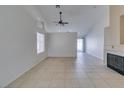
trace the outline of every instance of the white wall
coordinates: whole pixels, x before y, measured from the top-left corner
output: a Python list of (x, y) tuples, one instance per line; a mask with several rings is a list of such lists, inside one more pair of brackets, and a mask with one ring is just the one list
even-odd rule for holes
[(49, 33), (48, 36), (48, 43), (49, 41), (48, 48), (48, 56), (51, 57), (76, 57), (77, 53), (77, 33), (75, 32), (57, 32), (53, 33)]
[(104, 58), (104, 28), (109, 25), (109, 7), (106, 7), (103, 14), (105, 15), (101, 16), (101, 20), (99, 20), (99, 22), (94, 25), (94, 26), (86, 36), (85, 39), (86, 46), (85, 44), (86, 48), (86, 52), (91, 55), (101, 59), (103, 60)]
[(103, 48), (104, 50), (104, 26), (103, 28), (102, 24), (97, 24), (92, 30), (90, 33), (89, 32), (85, 39), (86, 41), (86, 52), (91, 55), (97, 57), (101, 59), (103, 59), (103, 55), (104, 51)]
[(37, 41), (36, 34), (37, 31), (40, 32), (44, 33), (46, 31), (44, 30), (40, 30), (37, 26), (37, 18), (33, 17), (32, 16), (27, 10), (26, 7), (22, 6), (0, 6), (0, 87), (3, 87), (10, 83), (10, 82), (14, 80), (32, 67), (42, 60), (47, 57), (47, 49), (45, 52), (38, 55), (37, 56), (36, 45), (37, 45), (36, 42)]

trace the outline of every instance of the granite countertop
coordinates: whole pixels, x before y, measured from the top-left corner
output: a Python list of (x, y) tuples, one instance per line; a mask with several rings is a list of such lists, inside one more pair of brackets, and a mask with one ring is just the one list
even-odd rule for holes
[(124, 56), (124, 51), (112, 50), (107, 50), (107, 53), (116, 54), (114, 55)]

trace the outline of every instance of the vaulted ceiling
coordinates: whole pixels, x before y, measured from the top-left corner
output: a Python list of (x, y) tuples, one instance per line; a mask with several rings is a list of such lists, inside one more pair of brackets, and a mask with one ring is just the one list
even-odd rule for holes
[(69, 22), (69, 24), (64, 26), (64, 27), (61, 28), (61, 31), (69, 32), (73, 31), (71, 32), (78, 32), (78, 36), (81, 37), (85, 36), (90, 29), (92, 29), (93, 26), (100, 21), (103, 17), (108, 16), (107, 13), (107, 8), (108, 10), (107, 6), (102, 5), (98, 6), (97, 4), (97, 6), (93, 5), (61, 5), (59, 10), (58, 8), (57, 8), (53, 5), (43, 5), (39, 6), (36, 6), (40, 11), (45, 20), (46, 20), (46, 24), (49, 32), (56, 32), (60, 31), (59, 28), (60, 27), (55, 25), (57, 24), (53, 23), (55, 21), (59, 21), (59, 12), (62, 11), (63, 13), (63, 20)]

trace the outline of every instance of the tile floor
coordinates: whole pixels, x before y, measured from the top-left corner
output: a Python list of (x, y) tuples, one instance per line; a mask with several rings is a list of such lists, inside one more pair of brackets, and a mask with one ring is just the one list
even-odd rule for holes
[(43, 61), (29, 71), (7, 86), (9, 88), (105, 88), (124, 87), (124, 76), (123, 76), (108, 68), (106, 66), (101, 60), (91, 56), (87, 54), (78, 53), (78, 54), (77, 58), (48, 58)]

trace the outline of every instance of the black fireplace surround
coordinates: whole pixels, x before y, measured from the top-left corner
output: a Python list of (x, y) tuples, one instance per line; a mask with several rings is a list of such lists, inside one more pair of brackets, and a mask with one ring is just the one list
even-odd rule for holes
[(122, 56), (117, 55), (109, 53), (107, 53), (107, 67), (108, 67), (118, 72), (123, 75), (124, 75), (124, 57)]

